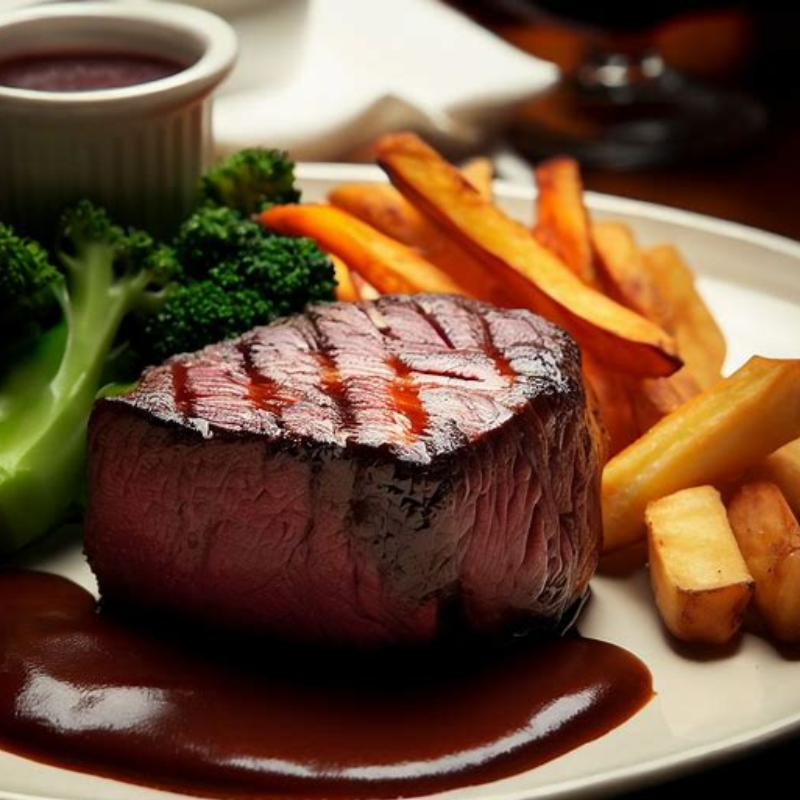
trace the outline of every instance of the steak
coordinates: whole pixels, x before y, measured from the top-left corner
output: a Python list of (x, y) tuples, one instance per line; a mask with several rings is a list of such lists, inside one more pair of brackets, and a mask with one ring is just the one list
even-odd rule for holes
[(171, 614), (200, 623), (303, 642), (361, 646), (421, 644), (463, 633), (491, 636), (562, 625), (584, 596), (598, 559), (601, 534), (597, 446), (584, 395), (579, 348), (565, 332), (527, 310), (502, 310), (458, 296), (388, 296), (366, 304), (327, 303), (147, 371), (132, 393), (96, 402), (90, 426), (85, 549), (105, 600)]

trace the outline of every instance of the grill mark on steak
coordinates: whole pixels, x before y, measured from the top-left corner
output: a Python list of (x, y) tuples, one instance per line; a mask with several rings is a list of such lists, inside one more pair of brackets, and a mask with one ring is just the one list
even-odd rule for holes
[(271, 413), (275, 418), (277, 424), (281, 424), (284, 410), (286, 406), (295, 402), (297, 398), (287, 393), (278, 382), (261, 371), (254, 358), (254, 345), (252, 339), (242, 339), (237, 342), (236, 347), (241, 356), (247, 381), (247, 399), (253, 408)]
[(455, 349), (454, 345), (443, 327), (438, 320), (431, 314), (418, 302), (414, 301), (413, 306), (422, 317), (438, 335), (447, 348), (451, 350)]
[(484, 339), (484, 350), (491, 360), (498, 374), (502, 377), (506, 379), (509, 384), (513, 383), (518, 374), (510, 362), (498, 348), (494, 340), (490, 322), (485, 316), (479, 316), (479, 323), (483, 331)]
[(342, 427), (345, 442), (356, 428), (357, 424), (355, 412), (349, 398), (346, 383), (336, 361), (336, 347), (328, 335), (318, 324), (314, 312), (309, 312), (308, 317), (316, 348), (314, 355), (319, 367), (319, 380), (321, 392), (333, 402)]
[(396, 374), (396, 378), (391, 385), (390, 389), (391, 401), (399, 412), (405, 416), (410, 427), (410, 434), (417, 438), (423, 435), (427, 429), (428, 415), (421, 399), (418, 386), (414, 378), (414, 374), (398, 355), (390, 356), (389, 362)]
[(197, 398), (190, 384), (189, 368), (186, 363), (180, 361), (176, 361), (171, 364), (170, 370), (172, 378), (173, 395), (176, 409), (179, 413), (186, 417), (195, 417), (195, 405)]

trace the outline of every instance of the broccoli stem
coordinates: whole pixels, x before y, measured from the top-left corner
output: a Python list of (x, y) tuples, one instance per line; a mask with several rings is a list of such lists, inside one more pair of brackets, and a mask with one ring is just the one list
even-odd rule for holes
[(106, 359), (122, 320), (143, 290), (148, 278), (142, 273), (121, 277), (114, 275), (114, 249), (102, 244), (90, 244), (75, 258), (63, 258), (70, 278), (69, 296), (63, 291), (62, 297), (67, 335), (57, 370), (53, 373), (55, 335), (31, 352), (16, 369), (11, 383), (18, 385), (25, 378), (25, 395), (30, 402), (0, 405), (3, 412), (0, 418), (0, 554), (17, 549), (61, 521), (78, 494), (82, 484), (87, 422), (98, 389)]

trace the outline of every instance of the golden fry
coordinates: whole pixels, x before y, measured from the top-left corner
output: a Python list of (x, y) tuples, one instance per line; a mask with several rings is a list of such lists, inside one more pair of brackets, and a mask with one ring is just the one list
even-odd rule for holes
[(573, 159), (560, 157), (541, 162), (535, 169), (535, 177), (538, 189), (537, 202), (537, 221), (533, 232), (539, 242), (558, 256), (584, 284), (596, 286), (597, 280), (588, 214), (583, 199), (583, 188), (578, 164)]
[(732, 528), (747, 565), (755, 580), (755, 603), (772, 635), (779, 640), (792, 643), (800, 642), (800, 526), (776, 484), (758, 481), (745, 484), (739, 488), (729, 503), (728, 512)]
[(641, 538), (644, 531), (644, 512), (648, 503), (685, 488), (737, 476), (780, 446), (800, 435), (800, 360), (776, 360), (754, 357), (735, 373), (664, 418), (627, 448), (609, 461), (604, 470), (602, 494), (604, 526), (604, 550), (609, 551), (631, 544)]
[(663, 301), (663, 307), (670, 318), (661, 323), (675, 338), (680, 355), (694, 378), (703, 389), (709, 388), (720, 378), (727, 351), (725, 338), (719, 326), (696, 288), (693, 274), (675, 247), (668, 245), (644, 251), (644, 264)]
[(648, 552), (651, 582), (659, 611), (666, 626), (674, 636), (682, 641), (719, 644), (729, 641), (739, 629), (745, 611), (753, 592), (753, 580), (739, 550), (718, 491), (709, 485), (682, 490), (647, 505)]
[(334, 266), (336, 285), (336, 299), (342, 301), (354, 302), (358, 301), (360, 297), (353, 281), (353, 277), (347, 265), (338, 257), (331, 255), (330, 257)]

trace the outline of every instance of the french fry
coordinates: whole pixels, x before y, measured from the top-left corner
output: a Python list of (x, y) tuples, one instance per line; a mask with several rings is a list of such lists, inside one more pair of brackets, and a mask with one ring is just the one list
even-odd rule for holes
[(355, 216), (386, 235), (416, 250), (426, 259), (456, 279), (471, 295), (503, 307), (514, 307), (515, 299), (498, 276), (487, 272), (483, 265), (470, 253), (437, 228), (404, 198), (393, 186), (377, 184), (345, 184), (334, 189), (329, 195), (330, 202), (335, 206)]
[(734, 374), (681, 406), (608, 462), (603, 472), (602, 495), (605, 552), (620, 548), (640, 539), (644, 531), (644, 512), (648, 503), (685, 488), (737, 476), (780, 446), (800, 435), (800, 360), (776, 360), (754, 357)]
[(755, 580), (755, 603), (771, 634), (779, 640), (791, 643), (800, 642), (800, 526), (779, 488), (773, 483), (758, 481), (745, 484), (736, 491), (728, 506), (729, 519), (735, 536), (748, 567)]
[(644, 251), (644, 263), (661, 297), (671, 321), (663, 324), (675, 338), (679, 352), (692, 375), (702, 388), (709, 388), (720, 378), (726, 355), (726, 342), (722, 331), (697, 290), (693, 274), (674, 246), (666, 245)]
[(764, 480), (772, 481), (779, 487), (794, 513), (800, 519), (800, 438), (785, 445), (770, 455), (760, 464), (754, 468), (754, 474)]
[(485, 265), (487, 272), (497, 274), (517, 297), (519, 305), (531, 308), (566, 327), (584, 348), (591, 351), (598, 361), (618, 371), (643, 377), (659, 377), (669, 375), (681, 365), (672, 338), (657, 326), (585, 285), (555, 256), (539, 244), (527, 229), (480, 196), (456, 169), (413, 134), (384, 136), (378, 145), (379, 162), (402, 193), (418, 208), (466, 247)]
[[(662, 296), (629, 227), (620, 223), (609, 222), (592, 225), (592, 239), (598, 254), (602, 282), (611, 297), (656, 323), (673, 336), (680, 327), (680, 322)], [(684, 367), (667, 378), (657, 379), (646, 379), (630, 393), (634, 416), (639, 430), (642, 434), (664, 416), (672, 412), (701, 391), (701, 385), (687, 361)], [(681, 350), (682, 341), (676, 338), (679, 354), (683, 357)]]
[(353, 270), (360, 274), (382, 294), (427, 292), (468, 294), (463, 288), (438, 268), (404, 245), (388, 237), (345, 212), (330, 206), (305, 204), (301, 205), (278, 205), (268, 209), (260, 215), (261, 223), (281, 234), (310, 237), (315, 240), (323, 250), (339, 257)]
[(614, 456), (634, 441), (639, 436), (639, 427), (635, 417), (631, 394), (634, 389), (635, 380), (627, 376), (611, 372), (597, 365), (590, 357), (585, 355), (583, 360), (584, 376), (594, 395), (608, 439), (607, 448), (608, 457)]
[(724, 644), (737, 633), (753, 591), (753, 580), (738, 547), (718, 491), (709, 485), (682, 490), (647, 505), (646, 514), (651, 585), (662, 620), (673, 635), (682, 641), (715, 644)]
[(492, 164), (488, 158), (482, 157), (476, 157), (469, 160), (462, 165), (460, 170), (463, 175), (473, 186), (480, 195), (490, 201), (493, 199), (493, 182), (494, 172)]
[(381, 296), (381, 293), (365, 280), (362, 276), (355, 272), (351, 272), (353, 283), (360, 301), (368, 301), (376, 299)]
[(614, 299), (667, 329), (671, 321), (670, 311), (644, 262), (644, 258), (629, 227), (625, 224), (612, 222), (604, 222), (591, 225), (591, 239), (598, 255), (598, 262), (603, 283), (609, 295)]
[(686, 402), (701, 393), (701, 387), (687, 368), (683, 367), (671, 376), (657, 379), (641, 379), (631, 392), (631, 400), (633, 407), (633, 415), (636, 420), (639, 433), (644, 433), (665, 416), (675, 411)]
[(596, 286), (597, 280), (590, 231), (589, 217), (583, 201), (583, 189), (578, 164), (572, 159), (560, 157), (543, 161), (535, 167), (535, 177), (538, 189), (537, 202), (537, 221), (534, 227), (534, 234), (539, 242), (558, 256), (584, 284)]
[(353, 281), (353, 277), (348, 267), (342, 260), (335, 256), (331, 255), (330, 257), (334, 267), (335, 280), (337, 284), (335, 293), (337, 300), (344, 301), (355, 302), (361, 298)]

